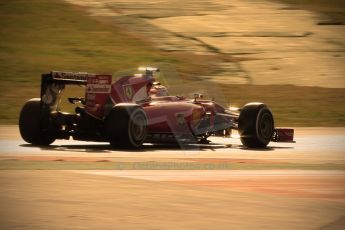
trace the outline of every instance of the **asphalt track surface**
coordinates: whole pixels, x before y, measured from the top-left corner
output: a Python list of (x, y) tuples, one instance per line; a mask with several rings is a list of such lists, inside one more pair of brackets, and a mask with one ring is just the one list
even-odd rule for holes
[(136, 158), (148, 159), (153, 158), (219, 158), (262, 159), (281, 160), (291, 162), (302, 162), (306, 163), (319, 162), (323, 163), (328, 162), (339, 162), (344, 163), (345, 159), (345, 128), (295, 128), (295, 143), (279, 143), (271, 142), (267, 148), (259, 150), (253, 149), (248, 149), (242, 146), (238, 137), (230, 138), (214, 137), (208, 138), (211, 140), (210, 144), (198, 145), (187, 145), (181, 146), (177, 144), (145, 144), (141, 150), (135, 151), (127, 151), (111, 149), (108, 143), (87, 142), (68, 140), (58, 140), (48, 147), (38, 147), (25, 143), (21, 138), (17, 126), (0, 126), (0, 157), (11, 156), (69, 156), (93, 158), (91, 157), (125, 158), (129, 159)]
[[(345, 223), (345, 171), (332, 169), (310, 170), (299, 169), (247, 170), (238, 170), (0, 170), (0, 228), (6, 229), (196, 229), (342, 229)], [(139, 151), (112, 150), (107, 143), (80, 142), (71, 140), (56, 141), (52, 146), (43, 148), (34, 147), (21, 140), (17, 126), (0, 126), (0, 160), (12, 159), (28, 161), (94, 161), (105, 160), (121, 162), (189, 162), (193, 161), (212, 162), (224, 161), (263, 164), (272, 163), (345, 164), (345, 128), (296, 128), (295, 143), (271, 143), (266, 150), (245, 149), (237, 138), (226, 139), (217, 137), (210, 138), (212, 142), (207, 145), (182, 146), (177, 145), (147, 144)]]

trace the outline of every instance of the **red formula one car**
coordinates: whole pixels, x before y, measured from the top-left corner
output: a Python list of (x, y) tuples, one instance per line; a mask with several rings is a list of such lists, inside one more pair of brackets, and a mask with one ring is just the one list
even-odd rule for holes
[[(28, 100), (20, 112), (19, 126), (21, 135), (26, 142), (36, 145), (49, 145), (57, 139), (68, 139), (72, 136), (74, 140), (110, 142), (113, 147), (138, 148), (145, 142), (159, 142), (176, 141), (187, 142), (196, 141), (202, 143), (207, 143), (207, 138), (212, 135), (229, 135), (232, 129), (238, 130), (243, 145), (252, 148), (262, 148), (267, 146), (270, 141), (293, 141), (293, 129), (276, 129), (271, 111), (264, 103), (249, 103), (236, 111), (225, 108), (213, 101), (202, 99), (201, 95), (196, 95), (192, 100), (181, 96), (169, 96), (166, 88), (155, 81), (153, 75), (159, 69), (147, 67), (139, 69), (144, 73), (131, 76), (125, 76), (114, 82), (112, 80), (112, 75), (102, 75), (83, 73), (62, 72), (54, 71), (48, 74), (42, 74), (41, 91), (41, 97)], [(75, 113), (68, 113), (60, 111), (59, 106), (62, 94), (67, 85), (82, 85), (86, 87), (85, 97), (75, 98), (67, 98), (70, 103), (76, 104)]]

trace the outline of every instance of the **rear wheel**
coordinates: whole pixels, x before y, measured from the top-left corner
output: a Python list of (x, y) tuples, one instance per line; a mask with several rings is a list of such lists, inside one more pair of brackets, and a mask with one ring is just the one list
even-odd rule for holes
[(106, 134), (110, 143), (113, 147), (130, 148), (137, 148), (141, 147), (146, 138), (147, 134), (147, 120), (146, 115), (144, 111), (140, 106), (134, 105), (126, 105), (122, 106), (115, 106), (112, 110), (108, 116), (106, 120)]
[(41, 100), (38, 98), (33, 98), (25, 103), (21, 111), (19, 121), (19, 127), (20, 133), (23, 139), (27, 142), (31, 144), (38, 145), (48, 145), (54, 142), (55, 138), (53, 134), (49, 129), (49, 124), (47, 124), (47, 120), (49, 123), (49, 113), (47, 112), (41, 111)]
[(274, 129), (274, 121), (273, 116), (271, 112), (265, 104), (259, 103), (249, 103), (242, 108), (240, 113), (238, 125), (240, 137), (242, 144), (248, 147), (253, 148), (263, 148), (267, 146), (271, 140), (273, 135)]

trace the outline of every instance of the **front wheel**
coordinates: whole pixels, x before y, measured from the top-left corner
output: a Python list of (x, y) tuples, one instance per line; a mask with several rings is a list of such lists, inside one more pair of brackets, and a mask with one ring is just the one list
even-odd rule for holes
[(249, 103), (242, 107), (240, 114), (238, 123), (238, 127), (241, 141), (244, 146), (252, 148), (263, 148), (267, 146), (271, 140), (274, 132), (274, 121), (273, 116), (271, 112), (265, 104), (261, 103)]
[(19, 127), (20, 133), (23, 139), (27, 142), (34, 145), (49, 145), (55, 141), (55, 137), (49, 129), (49, 125), (46, 124), (49, 119), (49, 114), (41, 110), (41, 100), (38, 98), (33, 98), (25, 103), (21, 111), (19, 121)]

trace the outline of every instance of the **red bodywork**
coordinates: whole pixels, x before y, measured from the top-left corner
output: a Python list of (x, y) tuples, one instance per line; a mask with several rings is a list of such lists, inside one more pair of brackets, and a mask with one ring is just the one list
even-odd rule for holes
[(86, 94), (86, 112), (90, 115), (99, 119), (103, 119), (108, 114), (110, 109), (116, 104), (123, 103), (135, 103), (140, 105), (144, 110), (146, 114), (148, 122), (148, 133), (170, 133), (183, 135), (193, 133), (193, 135), (202, 135), (212, 131), (223, 130), (229, 128), (232, 122), (231, 118), (217, 116), (217, 114), (225, 112), (225, 109), (212, 101), (195, 99), (193, 100), (182, 97), (174, 96), (166, 96), (158, 97), (152, 93), (155, 80), (151, 75), (138, 74), (133, 76), (127, 76), (123, 77), (111, 84), (111, 75), (91, 75), (87, 77)]

